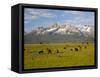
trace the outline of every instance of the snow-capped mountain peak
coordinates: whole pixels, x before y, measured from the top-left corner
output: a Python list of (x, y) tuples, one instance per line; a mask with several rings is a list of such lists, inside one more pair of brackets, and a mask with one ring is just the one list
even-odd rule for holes
[(24, 37), (25, 35), (25, 43), (39, 43), (41, 41), (46, 43), (53, 42), (66, 42), (64, 41), (69, 42), (74, 42), (77, 41), (75, 42), (79, 41), (77, 42), (81, 41), (80, 42), (88, 40), (88, 41), (92, 41), (93, 43), (94, 37), (94, 27), (92, 26), (82, 26), (78, 27), (80, 26), (75, 26), (67, 24), (62, 25), (56, 24), (54, 24), (54, 25), (46, 27), (40, 27), (36, 29), (33, 29), (31, 32), (27, 33), (25, 31)]
[(35, 35), (41, 34), (39, 35), (46, 34), (55, 34), (68, 35), (72, 35), (76, 33), (80, 35), (84, 34), (88, 34), (88, 35), (92, 34), (93, 36), (94, 32), (94, 27), (92, 26), (88, 26), (86, 25), (82, 27), (78, 27), (68, 24), (61, 25), (57, 24), (55, 24), (49, 27), (39, 27), (31, 32), (32, 33), (37, 34)]

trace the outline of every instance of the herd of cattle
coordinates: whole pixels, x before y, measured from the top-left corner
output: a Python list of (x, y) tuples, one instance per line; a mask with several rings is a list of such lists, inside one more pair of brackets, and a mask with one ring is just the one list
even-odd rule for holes
[[(44, 54), (42, 53), (53, 54), (54, 52), (52, 51), (55, 51), (55, 53), (60, 53), (64, 53), (60, 50), (70, 51), (74, 51), (77, 52), (82, 50), (83, 48), (86, 49), (88, 48), (89, 43), (87, 42), (88, 43), (83, 43), (79, 45), (64, 45), (66, 46), (62, 47), (62, 50), (61, 48), (59, 49), (60, 48), (56, 49), (56, 47), (54, 50), (49, 48), (49, 47), (41, 50), (37, 52), (39, 53), (37, 54)], [(25, 49), (24, 48), (24, 50), (25, 50)], [(32, 51), (32, 53), (33, 53), (33, 52)]]
[[(81, 51), (82, 48), (87, 49), (89, 43), (87, 41), (87, 43), (80, 45), (73, 46), (71, 45), (67, 45), (62, 48), (63, 49), (65, 50), (68, 49), (71, 51), (77, 51), (75, 52), (80, 51)], [(53, 50), (49, 48), (46, 48), (45, 50), (41, 50), (37, 53), (41, 54), (45, 53), (45, 51), (49, 54), (52, 54), (53, 52)], [(56, 53), (63, 53), (58, 49), (56, 49)]]

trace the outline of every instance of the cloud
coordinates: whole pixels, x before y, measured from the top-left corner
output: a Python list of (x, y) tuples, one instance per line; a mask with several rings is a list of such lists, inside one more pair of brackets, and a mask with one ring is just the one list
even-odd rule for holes
[(57, 16), (55, 15), (48, 10), (46, 9), (47, 10), (43, 9), (31, 9), (27, 8), (23, 11), (25, 11), (24, 17), (26, 17), (23, 19), (28, 20), (32, 20), (42, 17), (49, 18)]
[(75, 25), (79, 26), (77, 25), (94, 25), (94, 19), (82, 17), (75, 17), (77, 18), (70, 19), (65, 21), (66, 23)]
[(81, 11), (64, 11), (65, 15), (69, 16), (71, 17), (67, 20), (66, 21), (67, 23), (74, 24), (78, 24), (81, 25), (79, 24), (83, 25), (86, 24), (84, 25), (92, 24), (90, 25), (94, 25), (94, 13), (93, 12)]
[(72, 15), (83, 15), (84, 13), (85, 12), (77, 11), (64, 11), (64, 13)]
[[(69, 24), (78, 25), (94, 25), (94, 12), (80, 11), (76, 11), (68, 10), (64, 11), (66, 10), (57, 10), (43, 9), (37, 9), (29, 8), (25, 8), (24, 11), (25, 11), (24, 14), (24, 19), (25, 27), (30, 30), (30, 28), (28, 27), (33, 26), (31, 27), (36, 26), (46, 25), (44, 24), (48, 25), (52, 24), (56, 22), (63, 24), (67, 24), (65, 23)], [(42, 18), (42, 22), (41, 20)]]

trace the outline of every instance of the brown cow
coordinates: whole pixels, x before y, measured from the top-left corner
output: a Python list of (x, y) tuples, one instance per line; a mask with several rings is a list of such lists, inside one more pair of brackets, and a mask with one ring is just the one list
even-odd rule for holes
[(58, 49), (56, 53), (59, 53), (59, 51)]
[(48, 54), (51, 54), (52, 53), (51, 49), (47, 48)]

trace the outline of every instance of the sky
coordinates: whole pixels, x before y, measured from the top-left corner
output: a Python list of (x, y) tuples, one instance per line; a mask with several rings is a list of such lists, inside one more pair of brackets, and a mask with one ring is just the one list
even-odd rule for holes
[(64, 24), (71, 24), (77, 26), (90, 25), (94, 25), (94, 12), (84, 11), (79, 11), (65, 10), (59, 10), (45, 9), (39, 9), (29, 8), (25, 8), (24, 11), (24, 28), (25, 32), (30, 32), (34, 29), (38, 27), (43, 27), (41, 26), (46, 27), (47, 27), (52, 25), (56, 23), (61, 24), (59, 25)]

